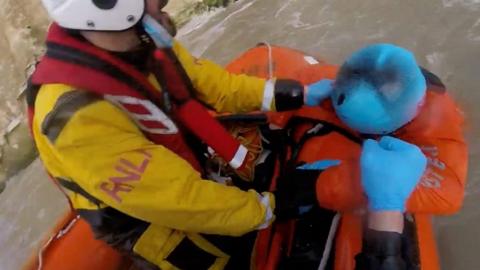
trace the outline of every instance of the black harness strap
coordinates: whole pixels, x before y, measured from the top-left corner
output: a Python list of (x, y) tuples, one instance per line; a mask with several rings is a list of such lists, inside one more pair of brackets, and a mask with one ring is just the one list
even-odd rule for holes
[(268, 120), (267, 115), (263, 113), (260, 113), (256, 114), (237, 114), (218, 116), (216, 119), (223, 123), (238, 122), (246, 123), (259, 124), (266, 124)]
[(431, 86), (435, 86), (432, 88), (431, 87), (428, 89), (436, 91), (443, 93), (446, 92), (446, 87), (445, 85), (439, 77), (430, 71), (422, 67), (421, 66), (421, 71), (426, 80), (427, 84)]
[(298, 142), (294, 142), (292, 137), (289, 144), (292, 148), (291, 158), (289, 160), (289, 165), (294, 166), (300, 152), (307, 141), (312, 138), (324, 136), (334, 132), (338, 133), (346, 138), (351, 141), (357, 144), (362, 145), (363, 139), (359, 137), (347, 130), (329, 122), (323, 120), (319, 120), (300, 116), (296, 116), (291, 119), (287, 126), (290, 131), (296, 128), (299, 124), (309, 123), (313, 125), (313, 127), (303, 134)]
[(56, 179), (61, 186), (67, 189), (84, 197), (91, 202), (98, 206), (99, 206), (104, 203), (100, 200), (91, 195), (76, 183), (62, 178), (56, 178)]
[[(171, 78), (165, 78), (164, 71), (164, 67), (160, 61), (150, 61), (150, 70), (157, 80), (161, 86), (163, 90), (163, 95), (168, 102), (172, 101), (175, 105), (181, 105), (191, 98), (195, 99), (198, 102), (210, 110), (215, 110), (210, 105), (196, 98), (195, 92), (195, 88), (187, 72), (183, 66), (179, 59), (175, 53), (172, 49), (163, 49), (165, 56), (169, 58), (176, 71), (179, 75), (182, 82), (185, 86), (186, 90), (188, 93), (188, 97), (184, 97), (180, 98), (181, 95), (178, 95), (172, 91), (168, 85), (167, 80)], [(168, 107), (171, 109), (171, 105), (169, 103)]]
[(29, 108), (34, 108), (36, 98), (40, 89), (40, 85), (36, 85), (31, 82), (31, 78), (29, 78), (27, 83), (26, 94), (26, 101)]

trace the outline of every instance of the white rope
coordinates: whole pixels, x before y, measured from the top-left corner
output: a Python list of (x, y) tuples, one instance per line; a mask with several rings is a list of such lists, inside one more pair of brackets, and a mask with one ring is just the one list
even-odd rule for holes
[(267, 79), (273, 79), (274, 75), (273, 74), (273, 62), (272, 49), (271, 45), (267, 42), (266, 41), (264, 42), (260, 42), (259, 45), (263, 45), (267, 47), (268, 51), (268, 62), (269, 74), (269, 78)]
[(79, 219), (81, 217), (77, 215), (65, 228), (61, 230), (55, 235), (49, 238), (49, 239), (42, 247), (39, 251), (38, 254), (38, 265), (37, 270), (42, 270), (43, 266), (43, 255), (44, 251), (48, 248), (53, 241), (61, 238), (67, 234), (72, 228)]
[(39, 250), (38, 255), (38, 265), (37, 270), (42, 270), (43, 266), (43, 253), (46, 248), (50, 245), (54, 238), (54, 236), (52, 236), (43, 247)]
[(339, 224), (339, 223), (341, 216), (338, 212), (333, 218), (328, 237), (326, 242), (325, 247), (320, 264), (318, 268), (318, 270), (325, 270), (326, 267), (328, 262), (335, 237)]

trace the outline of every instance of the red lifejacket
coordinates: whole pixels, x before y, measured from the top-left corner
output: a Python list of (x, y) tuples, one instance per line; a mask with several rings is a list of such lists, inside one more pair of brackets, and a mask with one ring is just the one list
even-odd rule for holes
[[(148, 139), (157, 144), (163, 145), (186, 160), (200, 172), (201, 168), (193, 152), (187, 144), (184, 137), (184, 131), (188, 131), (210, 147), (235, 169), (243, 165), (248, 150), (233, 138), (209, 113), (207, 109), (194, 98), (192, 83), (171, 49), (155, 50), (152, 72), (164, 89), (163, 94), (150, 83), (146, 76), (129, 64), (93, 45), (70, 35), (55, 23), (51, 25), (47, 38), (47, 52), (40, 62), (31, 78), (31, 83), (38, 86), (57, 83), (69, 85), (76, 88), (92, 92), (115, 104), (127, 113), (136, 123)], [(172, 105), (167, 115), (161, 108), (165, 108), (165, 93), (168, 93)], [(29, 118), (32, 123), (34, 109), (32, 102), (29, 107)], [(173, 119), (180, 125), (174, 124)]]

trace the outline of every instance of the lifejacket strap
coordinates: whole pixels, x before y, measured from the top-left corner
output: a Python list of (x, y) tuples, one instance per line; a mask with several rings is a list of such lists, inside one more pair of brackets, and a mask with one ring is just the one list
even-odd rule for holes
[(275, 93), (275, 79), (271, 79), (266, 81), (264, 89), (264, 92), (262, 104), (262, 111), (270, 111), (272, 108), (272, 104), (274, 100)]
[(233, 158), (229, 161), (229, 165), (234, 169), (238, 169), (239, 168), (244, 164), (246, 157), (248, 153), (248, 150), (245, 146), (241, 145), (240, 144)]
[(98, 206), (99, 206), (104, 203), (100, 200), (91, 195), (76, 183), (62, 178), (55, 178), (55, 179), (61, 186), (70, 191), (80, 195), (82, 196), (94, 204)]

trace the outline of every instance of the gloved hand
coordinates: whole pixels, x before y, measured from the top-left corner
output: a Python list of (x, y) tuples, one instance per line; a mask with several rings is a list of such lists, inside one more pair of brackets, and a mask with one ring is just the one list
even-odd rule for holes
[(369, 200), (369, 206), (371, 211), (405, 211), (406, 202), (410, 195), (421, 178), (427, 166), (427, 160), (425, 156), (417, 146), (392, 137), (382, 137), (379, 142), (372, 140), (365, 141), (361, 156), (361, 179), (364, 190)]
[(320, 103), (331, 95), (333, 88), (332, 89), (333, 81), (334, 80), (324, 79), (309, 85), (306, 87), (305, 98), (305, 105), (310, 106), (318, 106)]
[(337, 160), (322, 160), (315, 162), (303, 165), (289, 171), (277, 179), (277, 187), (274, 193), (275, 197), (275, 208), (274, 213), (277, 221), (284, 221), (290, 219), (294, 219), (309, 211), (314, 205), (318, 203), (316, 195), (316, 183), (319, 175), (323, 170), (341, 163)]
[(266, 208), (265, 217), (263, 223), (259, 225), (256, 229), (259, 230), (265, 229), (269, 227), (274, 220), (274, 217), (273, 210), (275, 206), (275, 199), (273, 194), (268, 192), (264, 192), (264, 193), (258, 195), (260, 203)]

